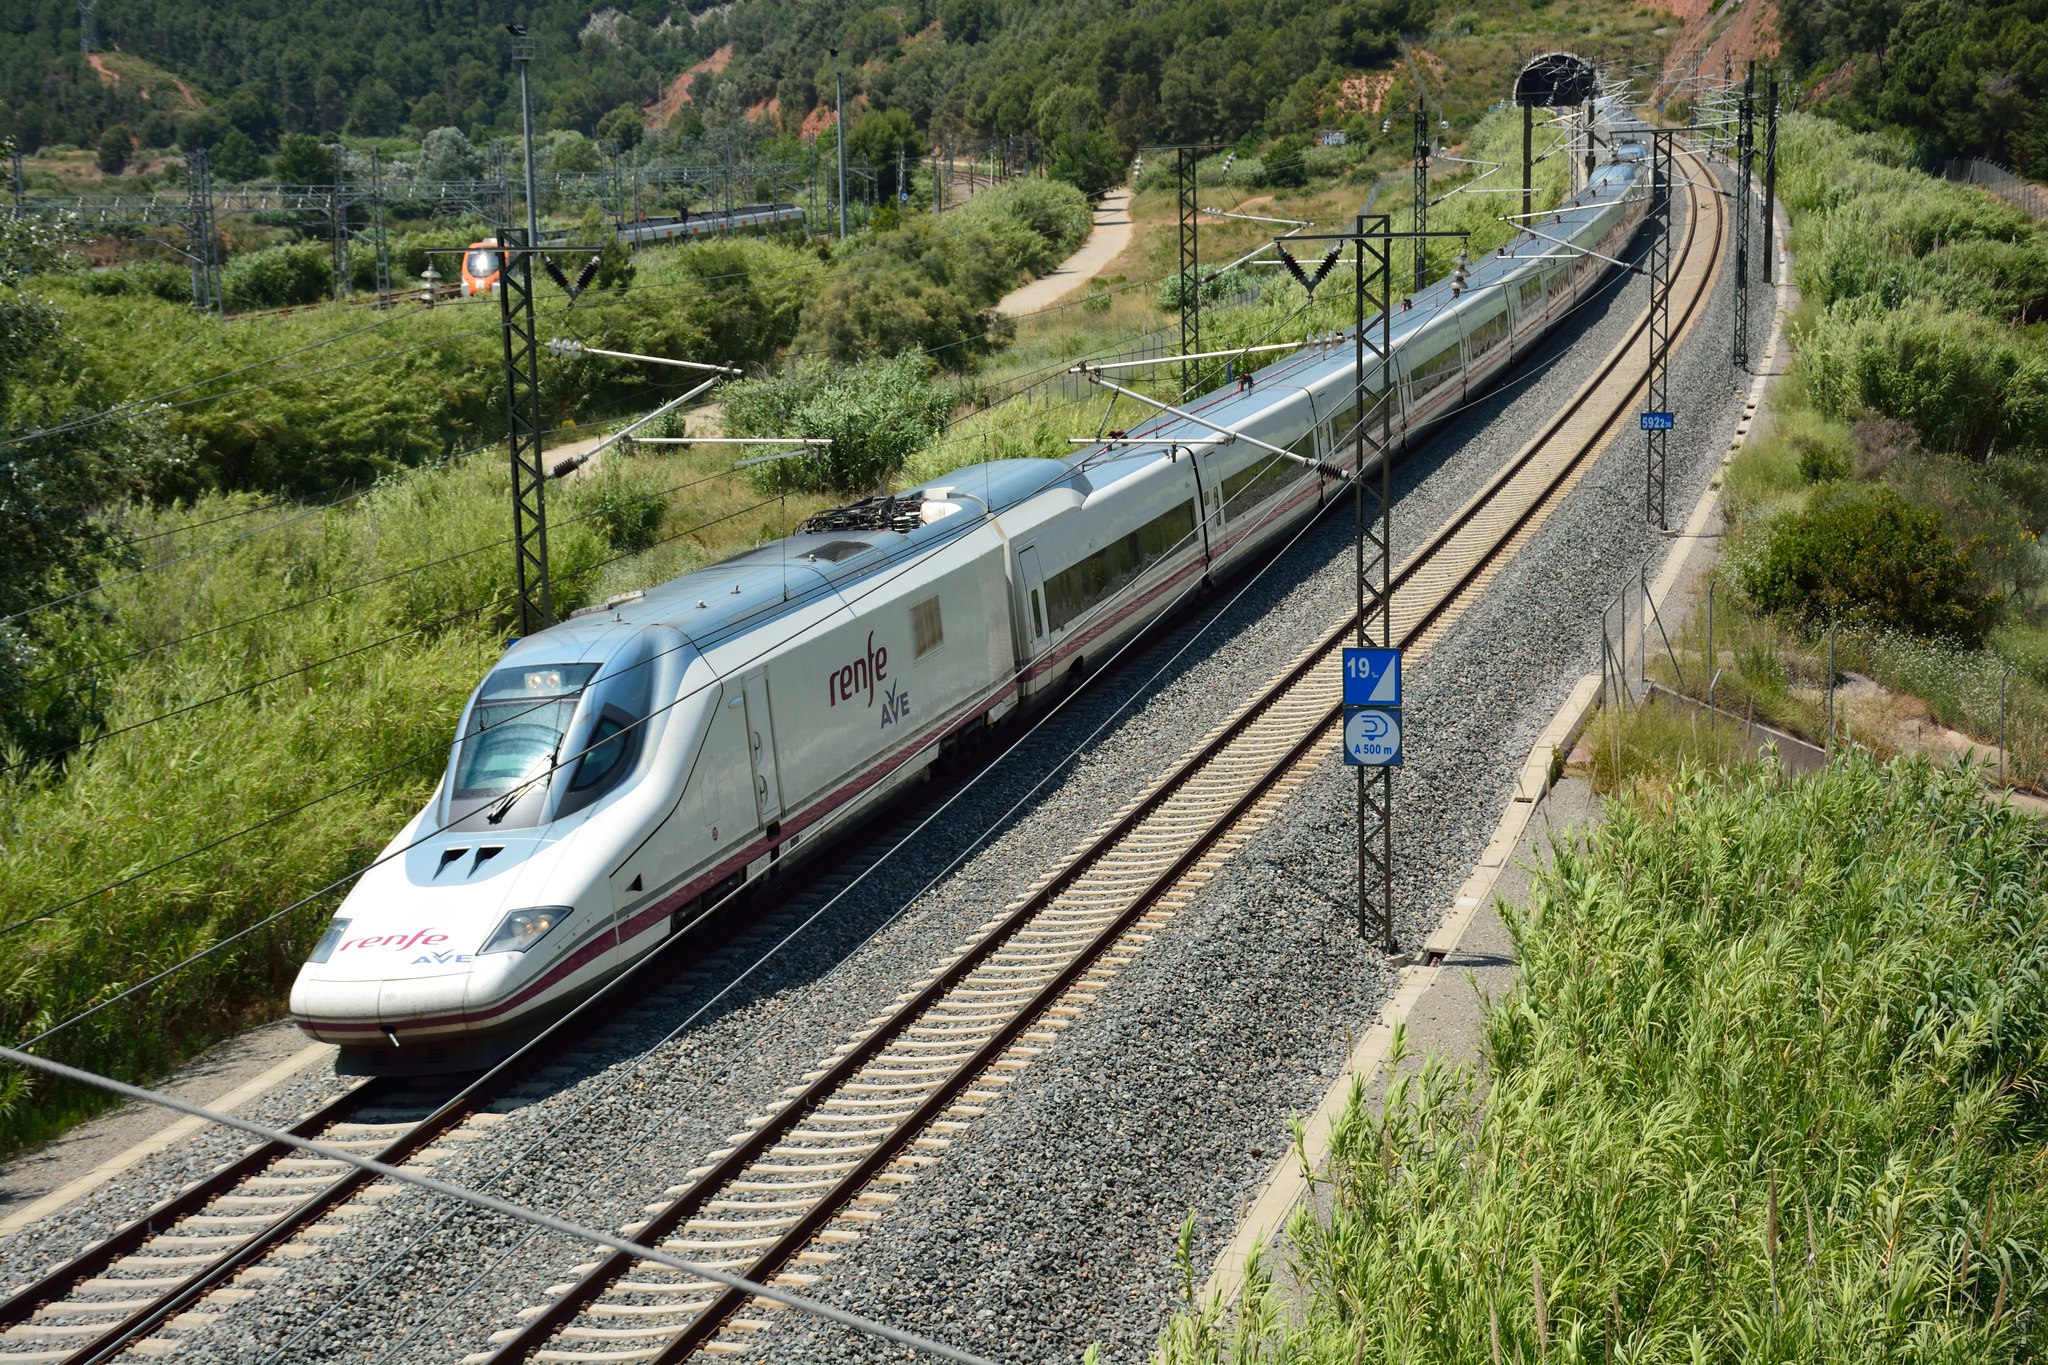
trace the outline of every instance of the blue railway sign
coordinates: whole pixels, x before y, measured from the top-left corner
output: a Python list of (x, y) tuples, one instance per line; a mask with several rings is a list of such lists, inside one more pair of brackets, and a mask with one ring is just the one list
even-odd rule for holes
[(1647, 431), (1675, 431), (1675, 415), (1669, 412), (1645, 412), (1640, 415), (1640, 429)]
[(1401, 651), (1397, 649), (1347, 648), (1343, 652), (1343, 703), (1348, 706), (1362, 705), (1399, 708), (1402, 704), (1401, 685)]
[(1347, 764), (1354, 766), (1400, 766), (1402, 762), (1400, 713), (1397, 709), (1374, 707), (1346, 707), (1344, 715), (1344, 751)]

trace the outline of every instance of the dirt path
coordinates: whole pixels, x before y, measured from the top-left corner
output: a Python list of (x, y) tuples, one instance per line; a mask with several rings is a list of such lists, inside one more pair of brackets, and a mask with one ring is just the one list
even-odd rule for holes
[(1119, 188), (1107, 192), (1094, 210), (1094, 225), (1088, 240), (1053, 272), (1010, 293), (996, 305), (1001, 315), (1015, 317), (1037, 312), (1057, 302), (1096, 276), (1127, 247), (1133, 234), (1129, 188)]

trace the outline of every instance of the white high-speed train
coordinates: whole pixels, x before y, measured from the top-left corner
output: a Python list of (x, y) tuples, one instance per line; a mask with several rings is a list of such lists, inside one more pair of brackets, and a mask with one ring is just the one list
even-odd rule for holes
[[(1071, 460), (1006, 460), (959, 469), (915, 490), (825, 513), (788, 538), (590, 611), (514, 643), (465, 706), (439, 791), (356, 883), (296, 980), (290, 1011), (307, 1034), (342, 1044), (362, 1071), (459, 1066), (486, 1035), (504, 1035), (558, 1012), (740, 890), (764, 880), (900, 790), (943, 756), (1113, 650), (1197, 583), (1254, 556), (1340, 490), (1360, 464), (1352, 350), (1348, 343), (1309, 346), (1187, 406), (1201, 421), (1166, 415), (1130, 433), (1190, 445), (1093, 447)], [(1615, 256), (1642, 216), (1646, 167), (1628, 110), (1603, 111), (1609, 153), (1582, 192), (1513, 246), (1470, 267), (1461, 292), (1444, 281), (1414, 296), (1393, 321), (1396, 446), (1409, 442), (1503, 371), (1610, 269), (1599, 256)]]

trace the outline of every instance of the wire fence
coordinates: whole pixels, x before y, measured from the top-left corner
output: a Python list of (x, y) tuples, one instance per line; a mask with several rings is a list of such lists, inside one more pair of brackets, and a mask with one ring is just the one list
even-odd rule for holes
[(1992, 652), (1845, 621), (1806, 623), (1755, 613), (1740, 596), (1707, 580), (1702, 601), (1685, 620), (1664, 620), (1648, 593), (1646, 569), (1604, 606), (1601, 616), (1603, 705), (1679, 704), (1720, 715), (1754, 738), (1769, 727), (1826, 755), (1852, 743), (1884, 755), (1925, 755), (1939, 762), (1972, 761), (2002, 786), (2048, 795), (2048, 681)]
[(1948, 180), (1976, 185), (2018, 207), (2037, 220), (2048, 220), (2048, 192), (1997, 163), (1979, 158), (1956, 158), (1945, 162), (1940, 173)]

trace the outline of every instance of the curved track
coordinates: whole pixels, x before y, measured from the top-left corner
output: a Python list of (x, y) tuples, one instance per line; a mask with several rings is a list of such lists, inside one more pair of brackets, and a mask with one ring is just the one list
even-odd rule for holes
[[(1336, 743), (1338, 653), (1354, 626), (1345, 620), (1009, 911), (791, 1090), (788, 1104), (758, 1120), (655, 1204), (629, 1235), (750, 1276), (800, 1285), (870, 1224), (1033, 1055), (1084, 1009), (1103, 984), (1265, 821)], [(262, 1145), (0, 1301), (0, 1362), (74, 1365), (175, 1349), (181, 1325), (200, 1325), (257, 1291), (268, 1270), (261, 1263), (376, 1199), (365, 1174)], [(1393, 633), (1409, 649), (1423, 648), (1504, 563), (1630, 414), (1644, 380), (1646, 323), (1639, 322), (1560, 414), (1396, 572)], [(618, 1255), (584, 1268), (478, 1360), (681, 1360), (708, 1346), (728, 1351), (769, 1323), (746, 1295), (661, 1269)], [(398, 1164), (429, 1163), (498, 1120), (487, 1108), (584, 1035), (602, 1012), (587, 1007), (530, 1050), (449, 1099), (383, 1079), (354, 1087), (291, 1128)], [(1708, 294), (1723, 230), (1720, 199), (1688, 188), (1691, 203), (1673, 285), (1674, 334), (1683, 334)]]
[[(811, 1073), (775, 1113), (758, 1118), (623, 1231), (636, 1239), (744, 1276), (801, 1287), (871, 1225), (1022, 1067), (1080, 1013), (1109, 978), (1271, 815), (1338, 743), (1340, 654), (1356, 623), (1344, 620), (1035, 889)], [(1396, 571), (1393, 638), (1408, 649), (1425, 649), (1511, 557), (1631, 417), (1648, 373), (1645, 318), (1530, 443)], [(729, 1353), (769, 1326), (768, 1306), (739, 1291), (616, 1253), (585, 1267), (465, 1365), (507, 1365), (514, 1360), (679, 1362), (702, 1350)], [(1684, 239), (1674, 254), (1673, 331), (1682, 336), (1711, 293), (1725, 224), (1720, 197), (1690, 187)]]

